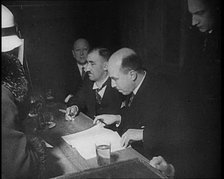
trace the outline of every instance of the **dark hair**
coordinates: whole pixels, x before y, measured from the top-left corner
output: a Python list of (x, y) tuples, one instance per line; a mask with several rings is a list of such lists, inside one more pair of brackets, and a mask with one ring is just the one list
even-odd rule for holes
[(215, 25), (219, 27), (221, 23), (221, 1), (219, 0), (202, 0), (202, 2), (209, 10), (213, 19), (214, 19), (215, 23)]
[(221, 3), (221, 1), (219, 0), (202, 0), (202, 3), (207, 7), (213, 9), (220, 7)]
[(120, 68), (123, 73), (127, 73), (132, 70), (139, 72), (141, 72), (143, 70), (142, 66), (142, 62), (138, 55), (136, 54), (133, 54), (129, 55), (125, 57), (122, 59), (121, 68)]
[(103, 57), (106, 61), (108, 61), (111, 55), (111, 52), (106, 48), (96, 47), (98, 48), (94, 48), (90, 51), (89, 51), (88, 55), (89, 54), (95, 51), (98, 51), (99, 55)]

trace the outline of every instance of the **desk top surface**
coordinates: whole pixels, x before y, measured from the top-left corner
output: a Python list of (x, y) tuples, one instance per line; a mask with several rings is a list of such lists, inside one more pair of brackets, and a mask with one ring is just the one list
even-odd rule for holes
[[(75, 173), (80, 172), (91, 169), (95, 169), (99, 168), (97, 163), (96, 158), (88, 159), (90, 160), (85, 160), (78, 152), (75, 148), (73, 148), (60, 137), (62, 136), (79, 132), (89, 128), (93, 126), (92, 119), (82, 113), (77, 116), (74, 121), (65, 121), (65, 114), (59, 111), (59, 109), (65, 109), (65, 106), (62, 104), (55, 104), (51, 106), (51, 111), (53, 114), (56, 125), (54, 128), (49, 129), (46, 127), (45, 129), (35, 132), (40, 136), (48, 143), (54, 147), (52, 148), (48, 148), (47, 169), (47, 176), (50, 178), (55, 178), (53, 177), (59, 178), (63, 177), (70, 176)], [(145, 163), (149, 163), (149, 160), (136, 151), (132, 147), (119, 151), (113, 152), (111, 156), (111, 162), (112, 164), (133, 159), (137, 158)], [(165, 178), (158, 171), (150, 166), (147, 167), (155, 173), (158, 178)], [(27, 119), (30, 122), (35, 120)], [(26, 122), (26, 125), (31, 125)], [(31, 124), (34, 125), (34, 123)]]

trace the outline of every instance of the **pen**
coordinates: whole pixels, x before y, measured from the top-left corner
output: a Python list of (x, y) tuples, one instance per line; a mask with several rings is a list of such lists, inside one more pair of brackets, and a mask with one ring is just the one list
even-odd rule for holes
[(100, 119), (97, 120), (99, 121), (107, 126), (107, 125), (104, 121), (104, 120), (100, 118)]

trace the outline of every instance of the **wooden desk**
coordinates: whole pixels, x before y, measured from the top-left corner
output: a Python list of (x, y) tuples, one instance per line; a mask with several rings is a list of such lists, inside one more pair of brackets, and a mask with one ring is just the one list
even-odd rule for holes
[[(86, 160), (79, 154), (75, 148), (73, 148), (62, 139), (61, 136), (79, 132), (83, 130), (87, 129), (93, 126), (92, 119), (81, 113), (76, 117), (74, 121), (65, 121), (65, 114), (59, 111), (59, 109), (63, 109), (66, 107), (61, 104), (55, 104), (53, 113), (54, 117), (54, 121), (56, 122), (56, 126), (51, 129), (46, 128), (43, 130), (37, 132), (37, 134), (43, 138), (46, 142), (53, 146), (53, 148), (48, 148), (47, 169), (47, 176), (50, 178), (69, 178), (65, 176), (71, 176), (72, 173), (80, 172), (85, 170), (99, 167), (97, 163), (96, 158), (91, 158), (93, 159)], [(132, 148), (128, 148), (123, 150), (114, 152), (112, 154), (111, 162), (112, 164), (117, 162), (130, 160), (131, 159), (137, 158), (149, 164), (149, 160), (136, 151)], [(150, 169), (162, 178), (165, 178), (160, 172), (150, 166)]]

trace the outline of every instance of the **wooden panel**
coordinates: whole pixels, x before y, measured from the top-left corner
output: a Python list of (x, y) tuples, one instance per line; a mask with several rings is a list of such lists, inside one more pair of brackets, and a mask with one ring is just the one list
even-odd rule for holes
[(120, 162), (106, 166), (101, 167), (94, 169), (87, 170), (79, 173), (74, 174), (70, 174), (65, 176), (54, 178), (56, 179), (60, 179), (64, 178), (69, 179), (74, 178), (78, 179), (85, 178), (145, 178), (150, 179), (163, 178), (167, 178), (158, 173), (153, 172), (152, 168), (148, 163), (136, 158), (131, 160)]
[(66, 75), (66, 67), (73, 58), (71, 52), (73, 43), (76, 38), (83, 37), (87, 38), (89, 40), (92, 47), (101, 46), (108, 47), (112, 49), (118, 44), (119, 39), (118, 37), (119, 33), (117, 29), (117, 23), (116, 3), (112, 1), (103, 1), (99, 0), (100, 1), (20, 1), (3, 1), (3, 4), (7, 6), (13, 13), (21, 31), (22, 36), (25, 40), (25, 56), (28, 62), (29, 67), (34, 86), (43, 89), (50, 88), (59, 94), (64, 92), (65, 84), (63, 83)]

